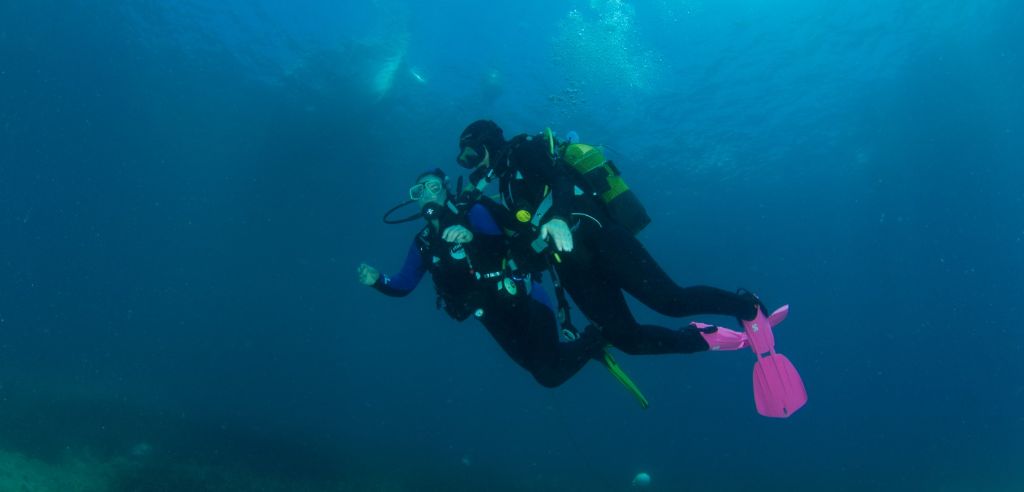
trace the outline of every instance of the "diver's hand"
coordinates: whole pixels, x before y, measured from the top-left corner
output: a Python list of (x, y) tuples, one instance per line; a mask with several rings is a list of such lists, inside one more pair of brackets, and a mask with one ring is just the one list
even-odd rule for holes
[(379, 270), (362, 262), (357, 269), (358, 279), (363, 285), (372, 286), (376, 284), (380, 276)]
[(561, 219), (556, 218), (549, 221), (542, 226), (540, 232), (541, 239), (546, 240), (550, 237), (553, 239), (556, 250), (562, 252), (571, 252), (573, 248), (573, 240), (571, 232), (566, 222)]
[(459, 244), (471, 242), (473, 238), (473, 233), (465, 227), (460, 225), (453, 225), (444, 230), (442, 237), (445, 241)]

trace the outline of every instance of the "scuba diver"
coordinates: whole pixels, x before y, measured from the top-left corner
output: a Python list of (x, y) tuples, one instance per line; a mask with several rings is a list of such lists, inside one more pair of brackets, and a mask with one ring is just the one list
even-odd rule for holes
[[(375, 268), (363, 263), (357, 269), (359, 282), (392, 297), (404, 297), (414, 290), (426, 272), (431, 272), (438, 296), (438, 307), (444, 309), (451, 318), (462, 321), (472, 316), (479, 320), (510, 358), (533, 375), (541, 385), (551, 388), (559, 386), (574, 375), (591, 359), (601, 360), (605, 344), (597, 330), (590, 330), (569, 343), (560, 341), (554, 311), (544, 289), (529, 273), (519, 269), (510, 258), (510, 245), (499, 224), (501, 214), (508, 214), (507, 210), (496, 203), (485, 200), (456, 204), (448, 187), (446, 175), (439, 168), (421, 174), (409, 191), (409, 199), (385, 213), (385, 223), (401, 223), (423, 218), (427, 223), (415, 237), (400, 272), (393, 276), (383, 275)], [(420, 213), (398, 220), (389, 219), (395, 211), (414, 202), (420, 207)]]
[(460, 136), (458, 164), (470, 170), (470, 192), (481, 194), (490, 182), (497, 180), (502, 202), (523, 226), (532, 228), (532, 235), (539, 238), (538, 252), (553, 242), (554, 271), (581, 311), (611, 344), (628, 354), (690, 353), (711, 350), (737, 350), (749, 345), (748, 334), (695, 322), (680, 330), (637, 322), (626, 303), (624, 291), (660, 314), (675, 317), (712, 314), (734, 316), (745, 326), (764, 316), (763, 327), (768, 320), (757, 297), (746, 291), (735, 293), (708, 286), (681, 287), (670, 278), (635, 236), (650, 220), (642, 206), (621, 180), (615, 166), (591, 147), (570, 142), (557, 143), (549, 130), (547, 136), (518, 135), (507, 141), (501, 128), (491, 120), (478, 120), (467, 126)]

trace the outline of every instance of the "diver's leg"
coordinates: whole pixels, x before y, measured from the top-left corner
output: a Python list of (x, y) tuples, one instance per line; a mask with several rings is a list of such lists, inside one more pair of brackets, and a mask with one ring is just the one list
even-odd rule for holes
[(527, 369), (529, 348), (517, 331), (518, 327), (516, 320), (505, 311), (494, 307), (484, 310), (482, 315), (477, 318), (503, 350), (514, 362)]
[(590, 359), (598, 356), (603, 345), (595, 333), (567, 343), (560, 342), (555, 315), (547, 306), (531, 298), (526, 298), (515, 304), (502, 309), (492, 309), (485, 312), (483, 317), (479, 318), (489, 332), (510, 358), (533, 375), (541, 385), (551, 388), (561, 385), (579, 371)]
[(619, 225), (607, 225), (596, 244), (598, 251), (597, 259), (605, 266), (609, 277), (623, 289), (652, 309), (666, 316), (683, 317), (704, 314), (727, 315), (742, 319), (753, 319), (756, 313), (756, 304), (746, 296), (709, 286), (680, 287), (665, 272), (637, 238)]
[[(557, 267), (561, 281), (583, 314), (600, 329), (603, 337), (625, 353), (637, 355), (646, 354), (689, 353), (708, 350), (709, 345), (697, 330), (676, 330), (654, 325), (640, 325), (634, 318), (618, 285), (606, 278), (603, 268), (590, 262), (577, 261), (578, 258), (592, 258), (588, 255), (567, 257)], [(587, 246), (577, 243), (578, 248)]]
[(559, 338), (556, 318), (553, 311), (541, 303), (529, 298), (520, 308), (522, 317), (519, 328), (531, 342), (533, 349), (529, 370), (541, 385), (551, 388), (559, 386), (576, 374), (591, 359), (599, 358), (605, 343), (596, 330), (585, 332), (577, 339), (569, 342), (562, 342)]

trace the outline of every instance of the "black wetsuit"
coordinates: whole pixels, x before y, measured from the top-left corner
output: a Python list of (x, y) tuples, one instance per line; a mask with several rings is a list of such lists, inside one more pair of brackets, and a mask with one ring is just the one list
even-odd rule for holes
[(601, 329), (604, 338), (628, 354), (688, 353), (708, 350), (708, 345), (695, 329), (678, 330), (638, 323), (627, 305), (623, 290), (662, 315), (681, 317), (703, 314), (727, 315), (750, 320), (755, 316), (755, 304), (751, 298), (709, 286), (680, 287), (668, 276), (634, 235), (608, 218), (602, 204), (586, 190), (587, 185), (562, 163), (551, 159), (548, 141), (544, 137), (520, 135), (511, 140), (498, 165), (501, 172), (499, 182), (503, 203), (513, 212), (524, 210), (534, 213), (550, 193), (550, 206), (540, 223), (559, 218), (568, 223), (573, 232), (574, 248), (572, 252), (559, 254), (562, 261), (555, 266), (563, 284), (585, 316)]
[(473, 315), (481, 322), (510, 358), (533, 375), (536, 380), (545, 387), (559, 386), (574, 375), (592, 358), (598, 357), (602, 352), (604, 344), (597, 332), (593, 331), (572, 342), (561, 342), (550, 300), (540, 284), (508, 270), (504, 261), (508, 256), (508, 244), (505, 236), (486, 207), (476, 204), (463, 220), (452, 214), (442, 218), (440, 230), (459, 223), (474, 233), (473, 241), (462, 245), (445, 242), (430, 224), (420, 232), (410, 249), (401, 272), (393, 277), (382, 275), (374, 286), (379, 291), (393, 297), (405, 296), (413, 290), (426, 272), (430, 272), (438, 292), (439, 304), (452, 317), (461, 321)]

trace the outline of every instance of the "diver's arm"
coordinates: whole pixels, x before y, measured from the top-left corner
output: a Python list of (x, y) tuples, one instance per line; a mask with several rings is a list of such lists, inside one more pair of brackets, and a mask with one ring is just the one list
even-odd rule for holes
[(546, 212), (541, 225), (540, 238), (546, 240), (551, 237), (555, 245), (556, 250), (567, 252), (573, 250), (573, 239), (568, 224), (575, 187), (573, 180), (565, 168), (552, 162), (545, 151), (539, 151), (533, 149), (532, 155), (520, 161), (524, 173), (550, 187), (549, 191), (552, 200), (550, 209)]
[(459, 244), (463, 244), (471, 242), (473, 239), (473, 232), (467, 227), (460, 225), (453, 225), (445, 229), (442, 233), (442, 239), (447, 242)]
[(479, 215), (483, 212), (472, 212), (477, 207), (484, 209), (503, 234), (507, 235), (511, 232), (521, 232), (526, 230), (531, 226), (517, 220), (512, 212), (506, 206), (491, 198), (492, 197), (482, 196), (477, 201), (473, 208), (471, 208), (469, 216), (471, 222), (478, 221), (482, 226), (486, 219)]
[(546, 143), (535, 140), (533, 145), (524, 147), (522, 157), (516, 160), (521, 172), (529, 179), (536, 179), (537, 183), (548, 187), (552, 197), (552, 205), (544, 217), (545, 222), (556, 218), (566, 222), (570, 216), (575, 185), (564, 164), (559, 161), (552, 162)]
[(478, 203), (473, 205), (468, 214), (468, 221), (471, 230), (477, 233), (490, 236), (499, 236), (503, 234), (495, 219), (486, 207)]
[(470, 210), (467, 216), (467, 225), (456, 224), (448, 227), (442, 232), (442, 239), (448, 242), (462, 244), (468, 243), (472, 241), (476, 233), (491, 236), (502, 236), (502, 231), (486, 208), (476, 203)]
[(398, 274), (392, 277), (381, 274), (372, 285), (373, 288), (386, 295), (393, 297), (404, 297), (414, 290), (426, 272), (425, 265), (420, 251), (415, 242), (411, 245), (402, 269)]
[(547, 170), (550, 175), (548, 179), (551, 184), (552, 202), (552, 206), (545, 219), (545, 223), (556, 218), (567, 223), (571, 213), (570, 207), (574, 196), (575, 184), (569, 175), (562, 169), (553, 167)]
[(533, 280), (532, 289), (530, 294), (532, 298), (545, 306), (554, 313), (555, 311), (554, 304), (543, 285), (543, 284)]

